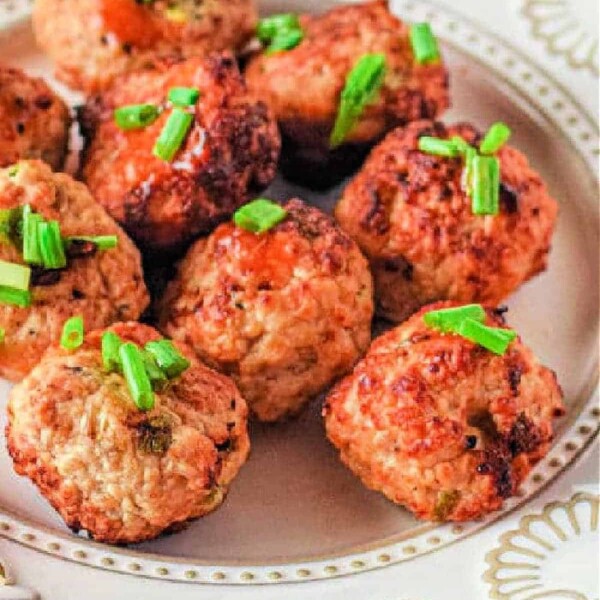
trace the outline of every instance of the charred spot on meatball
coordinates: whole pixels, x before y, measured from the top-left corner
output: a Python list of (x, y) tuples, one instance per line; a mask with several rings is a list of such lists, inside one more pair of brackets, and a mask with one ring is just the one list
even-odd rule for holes
[(172, 443), (172, 433), (173, 425), (171, 419), (166, 415), (155, 415), (142, 421), (137, 427), (139, 438), (139, 446), (142, 451), (147, 453), (161, 455), (165, 454), (168, 450)]

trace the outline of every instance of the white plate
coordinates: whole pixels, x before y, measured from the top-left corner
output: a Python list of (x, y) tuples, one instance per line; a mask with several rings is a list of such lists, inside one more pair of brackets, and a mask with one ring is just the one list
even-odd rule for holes
[[(530, 282), (509, 300), (510, 320), (545, 363), (557, 370), (570, 412), (560, 423), (552, 451), (523, 485), (521, 496), (507, 501), (505, 509), (478, 523), (438, 526), (419, 523), (407, 512), (366, 489), (340, 463), (324, 436), (317, 402), (297, 421), (279, 426), (252, 426), (253, 453), (234, 484), (223, 508), (190, 526), (186, 531), (131, 548), (103, 546), (72, 535), (28, 481), (15, 477), (5, 449), (0, 450), (0, 534), (30, 547), (91, 566), (170, 580), (245, 584), (319, 579), (376, 568), (422, 555), (474, 533), (531, 497), (573, 461), (597, 433), (600, 412), (593, 393), (597, 386), (598, 264), (598, 219), (596, 204), (597, 125), (563, 89), (539, 68), (489, 34), (429, 2), (400, 2), (390, 4), (406, 20), (429, 20), (444, 43), (444, 52), (451, 72), (453, 108), (444, 120), (468, 119), (483, 127), (498, 119), (508, 122), (515, 132), (513, 143), (527, 154), (545, 178), (562, 208), (548, 272)], [(20, 28), (0, 41), (0, 55), (5, 61), (51, 79), (51, 68), (43, 56), (36, 51), (29, 31)], [(267, 195), (282, 199), (297, 194), (329, 210), (340, 190), (319, 196), (278, 180)], [(307, 9), (307, 2), (264, 1), (265, 10)], [(2, 411), (9, 385), (0, 381), (0, 409)], [(321, 9), (331, 3), (315, 2)]]

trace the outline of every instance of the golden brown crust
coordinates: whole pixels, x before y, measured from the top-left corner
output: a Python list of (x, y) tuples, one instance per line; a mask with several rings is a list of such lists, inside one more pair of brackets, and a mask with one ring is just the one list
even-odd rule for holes
[(428, 121), (420, 121), (392, 131), (372, 152), (361, 170), (346, 188), (335, 210), (337, 220), (359, 245), (368, 258), (374, 276), (378, 314), (399, 322), (426, 303), (440, 299), (497, 304), (524, 282), (545, 269), (558, 208), (538, 173), (532, 169), (524, 155), (510, 146), (505, 146), (497, 153), (501, 166), (501, 210), (499, 215), (482, 217), (472, 214), (471, 200), (463, 191), (461, 181), (463, 167), (461, 159), (448, 159), (419, 152), (417, 148), (420, 135), (431, 135), (444, 138), (458, 134), (471, 143), (479, 143), (481, 134), (469, 124), (450, 126)]
[[(99, 331), (88, 335), (83, 346), (72, 353), (57, 347), (50, 349), (38, 366), (11, 391), (8, 408), (7, 444), (16, 472), (31, 479), (73, 530), (85, 529), (97, 540), (112, 543), (132, 543), (150, 539), (167, 530), (183, 526), (186, 521), (205, 515), (221, 503), (230, 483), (248, 455), (249, 445), (246, 424), (247, 407), (232, 381), (198, 363), (187, 348), (179, 347), (192, 360), (192, 366), (164, 390), (156, 393), (154, 410), (144, 413), (135, 408), (122, 375), (105, 373), (102, 366)], [(124, 339), (140, 344), (160, 337), (156, 331), (138, 323), (120, 323), (111, 328)], [(150, 445), (147, 438), (163, 434), (159, 447)]]
[(36, 0), (33, 13), (33, 26), (37, 42), (55, 63), (57, 76), (72, 87), (92, 93), (107, 87), (117, 75), (141, 68), (156, 55), (179, 54), (184, 57), (203, 56), (212, 51), (242, 48), (254, 32), (257, 14), (253, 0), (205, 0), (201, 3), (190, 0), (169, 1), (161, 0), (146, 4), (129, 0)]
[[(98, 252), (91, 256), (71, 259), (66, 269), (57, 273), (58, 279), (43, 286), (41, 281), (32, 285), (33, 302), (28, 309), (0, 303), (0, 327), (5, 330), (5, 341), (0, 346), (0, 375), (14, 381), (21, 379), (37, 364), (46, 348), (59, 340), (64, 323), (70, 316), (81, 315), (88, 330), (104, 327), (116, 321), (137, 319), (145, 309), (149, 301), (143, 278), (140, 254), (126, 234), (93, 199), (84, 185), (63, 174), (52, 173), (46, 164), (36, 161), (21, 161), (17, 166), (17, 173), (9, 176), (9, 169), (0, 170), (0, 209), (8, 209), (27, 204), (46, 218), (59, 220), (63, 236), (92, 235), (118, 235), (118, 246), (114, 249)], [(0, 244), (0, 260), (23, 264), (22, 252), (11, 244)]]
[[(156, 60), (141, 71), (120, 77), (103, 95), (90, 99), (81, 115), (83, 131), (88, 140), (84, 158), (83, 177), (95, 197), (143, 248), (158, 250), (178, 249), (202, 233), (207, 233), (242, 204), (256, 195), (269, 184), (275, 175), (280, 142), (276, 124), (265, 105), (249, 96), (234, 59), (230, 54), (213, 54), (206, 58)], [(202, 92), (195, 108), (194, 123), (181, 149), (170, 164), (153, 156), (152, 150), (170, 112), (169, 108), (152, 124), (142, 129), (123, 131), (118, 128), (113, 117), (114, 109), (128, 104), (147, 103), (163, 105), (170, 88), (175, 86), (196, 87)]]
[[(563, 414), (562, 393), (553, 372), (538, 363), (532, 352), (518, 339), (513, 342), (504, 356), (498, 356), (457, 335), (440, 333), (426, 326), (422, 317), (426, 311), (455, 305), (448, 302), (426, 306), (404, 323), (375, 340), (364, 359), (358, 363), (353, 372), (336, 386), (326, 400), (324, 413), (327, 435), (340, 452), (343, 462), (359, 476), (368, 487), (383, 493), (391, 500), (407, 507), (420, 519), (461, 521), (478, 518), (501, 507), (504, 499), (514, 494), (534, 463), (548, 452), (553, 433), (552, 419)], [(503, 327), (504, 322), (499, 312), (488, 309), (487, 325)]]
[(30, 77), (20, 69), (0, 65), (0, 167), (5, 167), (23, 159), (39, 159), (45, 161), (55, 170), (61, 170), (67, 151), (71, 120), (68, 107), (42, 79)]
[(177, 277), (170, 285), (161, 306), (160, 327), (169, 335), (190, 345), (204, 361), (234, 378), (254, 414), (261, 420), (274, 421), (296, 412), (309, 400), (350, 369), (369, 343), (372, 312), (372, 285), (366, 262), (353, 242), (326, 215), (298, 200), (291, 200), (284, 207), (289, 211), (286, 220), (262, 235), (256, 235), (236, 227), (231, 223), (222, 224), (211, 236), (196, 243), (182, 262)]

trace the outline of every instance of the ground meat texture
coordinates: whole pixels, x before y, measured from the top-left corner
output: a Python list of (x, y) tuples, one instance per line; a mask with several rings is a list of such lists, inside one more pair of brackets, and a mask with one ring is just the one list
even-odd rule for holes
[(70, 86), (88, 92), (96, 92), (106, 87), (118, 75), (141, 68), (156, 55), (178, 54), (185, 57), (205, 55), (211, 51), (242, 48), (254, 32), (257, 16), (253, 0), (188, 0), (172, 1), (158, 0), (148, 3), (129, 0), (36, 0), (33, 15), (33, 27), (37, 42), (55, 63), (57, 76)]
[(176, 278), (169, 286), (160, 310), (160, 327), (168, 335), (190, 345), (204, 361), (234, 378), (254, 415), (261, 421), (274, 421), (299, 411), (305, 403), (350, 369), (369, 344), (372, 312), (372, 285), (366, 262), (355, 244), (323, 212), (292, 199), (285, 206), (289, 217), (264, 234), (256, 235), (236, 227), (231, 223), (221, 225), (211, 236), (196, 243), (181, 264)]
[(0, 65), (0, 167), (8, 166), (22, 159), (40, 159), (46, 162), (55, 170), (61, 170), (67, 151), (70, 125), (71, 121), (69, 111), (66, 105), (42, 79), (30, 77), (21, 70)]
[(428, 121), (421, 121), (393, 131), (374, 149), (361, 170), (346, 188), (335, 210), (336, 219), (355, 240), (369, 259), (375, 282), (377, 313), (399, 323), (424, 304), (438, 300), (449, 299), (467, 303), (474, 302), (499, 303), (523, 283), (545, 269), (557, 215), (557, 203), (550, 197), (542, 179), (530, 166), (525, 156), (511, 146), (504, 146), (498, 153), (501, 171), (500, 213), (495, 216), (477, 216), (472, 213), (471, 200), (462, 189), (463, 161), (418, 152), (418, 138), (424, 135), (446, 138), (457, 134), (475, 146), (479, 144), (482, 135), (470, 124), (445, 125)]
[[(198, 363), (188, 349), (178, 347), (192, 362), (191, 367), (155, 395), (155, 406), (150, 412), (141, 412), (134, 404), (123, 376), (103, 370), (101, 354), (101, 330), (88, 335), (83, 346), (71, 353), (56, 347), (49, 350), (39, 365), (11, 391), (8, 406), (7, 444), (17, 473), (30, 478), (73, 531), (86, 530), (95, 540), (112, 543), (133, 543), (151, 539), (166, 531), (180, 529), (187, 521), (203, 516), (221, 504), (231, 482), (249, 453), (246, 405), (232, 381)], [(124, 339), (141, 345), (160, 336), (154, 329), (138, 323), (116, 324), (111, 329)], [(230, 443), (227, 450), (218, 449), (227, 439)]]
[[(517, 338), (503, 356), (496, 355), (455, 334), (443, 334), (426, 326), (422, 318), (426, 311), (459, 305), (446, 302), (427, 306), (400, 325), (375, 340), (363, 360), (358, 363), (353, 372), (336, 386), (326, 400), (323, 413), (328, 437), (340, 452), (341, 459), (369, 488), (381, 492), (391, 500), (408, 508), (420, 519), (443, 521), (461, 521), (475, 519), (501, 507), (505, 498), (514, 494), (534, 463), (547, 454), (553, 434), (553, 418), (564, 413), (561, 390), (553, 372), (539, 363), (531, 351)], [(522, 374), (518, 394), (513, 393), (510, 374), (517, 365)], [(487, 310), (487, 326), (505, 327), (492, 310)]]
[[(37, 364), (47, 347), (59, 340), (66, 320), (75, 315), (82, 315), (87, 330), (105, 327), (116, 321), (138, 319), (148, 304), (148, 296), (143, 278), (140, 254), (131, 241), (100, 205), (95, 202), (84, 185), (63, 174), (53, 174), (45, 164), (38, 161), (22, 161), (14, 168), (0, 169), (0, 209), (8, 209), (27, 204), (46, 219), (59, 221), (63, 236), (118, 235), (117, 248), (69, 259), (67, 268), (60, 271), (45, 271), (33, 270), (31, 283), (32, 305), (26, 309), (0, 303), (0, 328), (5, 329), (5, 340), (0, 345), (0, 376), (16, 381), (21, 379)], [(23, 264), (21, 248), (9, 243), (0, 243), (0, 260)]]
[[(438, 117), (449, 105), (448, 74), (442, 62), (422, 66), (415, 62), (409, 38), (409, 27), (390, 13), (384, 0), (337, 7), (321, 15), (302, 15), (301, 20), (305, 38), (295, 49), (272, 54), (262, 53), (251, 60), (246, 70), (246, 76), (250, 89), (271, 107), (279, 122), (284, 142), (282, 165), (289, 177), (317, 186), (330, 184), (360, 163), (366, 150), (392, 128), (417, 119)], [(345, 144), (332, 152), (329, 147), (329, 137), (337, 114), (340, 98), (348, 73), (360, 58), (367, 53), (385, 53), (387, 73), (378, 98), (367, 107), (357, 125), (349, 134)]]
[[(91, 98), (81, 113), (82, 128), (87, 141), (82, 175), (95, 197), (145, 250), (161, 251), (179, 249), (198, 235), (211, 231), (218, 222), (229, 216), (239, 206), (254, 197), (268, 185), (275, 175), (280, 143), (277, 127), (266, 106), (248, 95), (243, 79), (232, 56), (228, 54), (213, 54), (206, 58), (156, 60), (141, 71), (121, 77), (103, 95)], [(177, 86), (194, 87), (200, 89), (200, 97), (194, 108), (194, 122), (184, 143), (171, 163), (153, 156), (153, 147), (171, 111), (168, 107), (153, 124), (142, 129), (123, 131), (116, 125), (113, 114), (115, 108), (130, 104), (147, 103), (163, 105), (170, 89)]]

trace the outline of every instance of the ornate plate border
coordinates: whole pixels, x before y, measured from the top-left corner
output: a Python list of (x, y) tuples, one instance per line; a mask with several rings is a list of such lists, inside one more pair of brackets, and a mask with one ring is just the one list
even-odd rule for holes
[[(365, 571), (409, 560), (448, 545), (476, 532), (522, 504), (536, 494), (577, 459), (595, 438), (600, 427), (600, 410), (598, 406), (597, 381), (591, 381), (587, 401), (580, 402), (583, 406), (578, 416), (544, 460), (540, 462), (523, 486), (520, 495), (507, 501), (504, 510), (478, 522), (438, 526), (424, 526), (419, 534), (407, 540), (394, 539), (348, 553), (305, 562), (282, 564), (234, 564), (212, 565), (198, 561), (170, 558), (102, 545), (67, 534), (61, 534), (21, 518), (17, 515), (0, 511), (0, 535), (28, 547), (63, 559), (106, 570), (171, 581), (222, 584), (257, 584), (319, 580)], [(592, 175), (598, 173), (598, 125), (575, 100), (549, 75), (523, 55), (511, 48), (502, 40), (461, 16), (428, 0), (391, 0), (391, 7), (409, 20), (428, 20), (446, 43), (464, 52), (496, 73), (505, 83), (525, 97), (559, 130), (585, 161)], [(533, 88), (536, 97), (530, 96)]]

